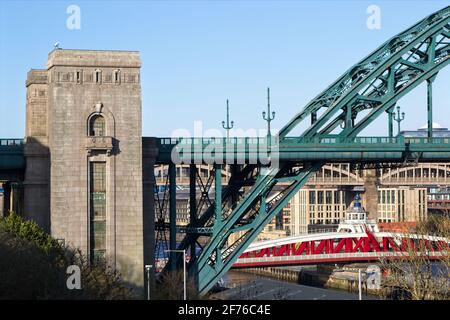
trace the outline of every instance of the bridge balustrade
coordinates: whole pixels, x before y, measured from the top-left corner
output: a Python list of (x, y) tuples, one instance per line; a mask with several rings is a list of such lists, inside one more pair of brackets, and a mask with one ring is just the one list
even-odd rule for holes
[(238, 151), (246, 151), (256, 147), (264, 147), (273, 149), (277, 147), (282, 147), (313, 148), (320, 146), (329, 145), (331, 152), (332, 146), (337, 148), (342, 147), (385, 147), (390, 146), (401, 149), (407, 146), (421, 147), (442, 145), (447, 147), (450, 143), (450, 138), (446, 137), (427, 138), (425, 137), (412, 138), (400, 136), (398, 137), (355, 137), (351, 138), (345, 137), (334, 137), (327, 136), (323, 137), (286, 137), (279, 140), (275, 137), (268, 139), (267, 137), (225, 138), (216, 137), (202, 138), (158, 138), (157, 141), (158, 146), (162, 152), (169, 152), (175, 147), (188, 148), (192, 145), (192, 151), (196, 152), (201, 151), (208, 146), (212, 146), (217, 150), (231, 146), (236, 146)]
[[(325, 144), (386, 144), (403, 144), (407, 138), (401, 137), (355, 137), (351, 138), (347, 137), (331, 136), (322, 136), (320, 137), (285, 137), (279, 140), (281, 143), (296, 144), (314, 144), (318, 143)], [(223, 145), (229, 144), (244, 145), (254, 145), (258, 144), (263, 145), (268, 144), (268, 137), (232, 137), (228, 138), (216, 137), (179, 137), (175, 138), (163, 137), (161, 138), (157, 138), (158, 145), (163, 146), (188, 145), (206, 145), (210, 144)], [(416, 143), (421, 143), (428, 142), (429, 138), (420, 138), (416, 142), (414, 137), (411, 142)], [(272, 136), (269, 140), (275, 141), (278, 140), (278, 136)], [(432, 138), (433, 142), (440, 143), (440, 138)]]
[[(384, 258), (388, 259), (393, 258), (407, 257), (408, 254), (404, 252), (363, 252), (345, 253), (325, 254), (307, 255), (285, 256), (278, 256), (243, 258), (239, 258), (233, 266), (235, 268), (262, 266), (274, 265), (305, 264), (328, 263), (343, 261), (375, 261)], [(427, 253), (427, 257), (438, 259), (446, 253), (436, 251)]]
[(0, 146), (6, 146), (10, 147), (11, 146), (23, 146), (24, 144), (24, 140), (22, 139), (0, 139)]

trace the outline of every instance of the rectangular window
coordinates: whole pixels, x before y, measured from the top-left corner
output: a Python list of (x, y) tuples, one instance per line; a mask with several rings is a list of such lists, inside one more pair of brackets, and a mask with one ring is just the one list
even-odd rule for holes
[(96, 70), (95, 73), (95, 81), (97, 84), (101, 84), (102, 80), (102, 75), (100, 70)]
[(332, 202), (332, 192), (330, 191), (326, 191), (326, 204), (331, 204)]
[(114, 81), (116, 84), (120, 84), (120, 72), (119, 70), (115, 70), (114, 73)]
[(309, 203), (311, 204), (315, 204), (315, 191), (309, 191)]
[(106, 162), (91, 162), (90, 165), (90, 259), (91, 263), (94, 263), (105, 258), (106, 248)]
[(318, 191), (318, 204), (323, 204), (324, 196), (323, 191)]
[(335, 204), (339, 204), (340, 202), (340, 191), (334, 191), (334, 200)]
[(276, 216), (275, 222), (275, 226), (276, 230), (283, 230), (283, 213), (281, 210)]

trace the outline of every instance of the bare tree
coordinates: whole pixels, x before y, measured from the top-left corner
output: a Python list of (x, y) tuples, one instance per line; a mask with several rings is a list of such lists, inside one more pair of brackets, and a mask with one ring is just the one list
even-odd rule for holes
[[(183, 270), (177, 270), (173, 271), (166, 272), (162, 275), (157, 284), (155, 290), (152, 290), (152, 299), (161, 300), (183, 300), (184, 282), (183, 284), (184, 279)], [(187, 278), (186, 289), (186, 295), (188, 300), (196, 300), (200, 298), (196, 289), (196, 285), (194, 280), (190, 278)]]
[(450, 288), (450, 256), (449, 252), (450, 226), (450, 219), (447, 217), (430, 217), (428, 220), (421, 222), (415, 227), (407, 231), (402, 239), (398, 239), (397, 245), (392, 250), (396, 253), (396, 257), (385, 257), (380, 260), (385, 276), (382, 283), (384, 294), (394, 298), (418, 300), (441, 299), (448, 299)]

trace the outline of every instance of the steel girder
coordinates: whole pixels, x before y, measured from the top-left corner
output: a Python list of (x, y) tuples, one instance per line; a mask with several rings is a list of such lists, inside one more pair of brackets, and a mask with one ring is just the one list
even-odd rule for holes
[[(188, 226), (182, 228), (178, 231), (186, 233), (179, 245), (178, 249), (191, 249), (191, 252), (196, 250), (194, 249), (198, 247), (203, 248), (200, 242), (200, 238), (206, 236), (210, 237), (214, 232), (214, 215), (216, 210), (215, 205), (215, 201), (203, 211), (198, 211), (198, 204), (195, 214), (195, 219), (192, 219)], [(228, 185), (222, 191), (221, 197), (222, 211), (229, 211), (236, 200), (233, 198), (237, 198), (241, 188), (247, 185), (253, 185), (257, 167), (254, 165), (249, 164), (244, 166), (239, 170), (232, 170), (233, 174), (230, 178)], [(197, 275), (195, 271), (197, 263), (197, 257), (192, 254), (188, 265), (191, 276), (196, 277)], [(182, 255), (178, 254), (177, 257), (177, 264), (182, 267)], [(164, 271), (168, 271), (166, 267)]]
[[(409, 92), (422, 82), (432, 78), (450, 62), (450, 7), (446, 7), (416, 24), (412, 27), (389, 40), (378, 49), (353, 67), (311, 102), (280, 131), (280, 145), (290, 131), (311, 114), (311, 126), (300, 136), (307, 138), (320, 137), (341, 129), (337, 136), (341, 138), (352, 138), (384, 112), (392, 107), (396, 101)], [(278, 168), (261, 168), (254, 185), (233, 209), (224, 211), (218, 216), (213, 205), (201, 221), (197, 221), (196, 227), (212, 227), (211, 239), (196, 259), (190, 263), (189, 273), (197, 277), (199, 293), (206, 293), (233, 264), (262, 229), (289, 201), (307, 181), (310, 176), (325, 163), (319, 161), (314, 163), (281, 163)], [(290, 185), (269, 201), (270, 190), (281, 181), (291, 181)], [(188, 247), (192, 241), (187, 235), (180, 247)], [(358, 120), (358, 114), (369, 109), (369, 114)], [(228, 187), (225, 198), (238, 190)], [(220, 197), (224, 200), (225, 191)], [(338, 126), (343, 123), (343, 127)]]
[[(421, 137), (415, 138), (399, 136), (395, 137), (343, 137), (336, 135), (303, 137), (285, 137), (280, 145), (273, 148), (268, 152), (259, 153), (256, 159), (254, 150), (263, 144), (258, 142), (266, 138), (239, 138), (240, 141), (220, 138), (179, 138), (174, 140), (171, 153), (183, 152), (183, 163), (192, 163), (199, 160), (209, 164), (237, 163), (255, 163), (261, 165), (278, 161), (303, 162), (322, 161), (330, 163), (343, 162), (370, 162), (389, 161), (396, 162), (400, 161), (413, 152), (421, 152), (421, 162), (436, 161), (450, 158), (450, 137)], [(232, 146), (240, 150), (229, 152), (230, 140)], [(214, 155), (210, 156), (210, 147), (214, 148)], [(208, 183), (212, 185), (212, 174)], [(167, 151), (162, 159), (167, 159)], [(212, 205), (209, 197), (207, 204)], [(167, 138), (157, 138), (162, 141)], [(196, 181), (191, 179), (191, 183)], [(198, 206), (201, 207), (201, 201)]]
[(0, 170), (4, 170), (5, 172), (14, 170), (21, 171), (25, 170), (25, 158), (24, 149), (25, 143), (23, 139), (0, 139)]
[[(419, 22), (407, 30), (392, 38), (364, 59), (351, 68), (335, 82), (313, 100), (285, 126), (279, 131), (281, 140), (304, 119), (310, 115), (316, 119), (301, 136), (308, 137), (329, 133), (336, 129), (341, 129), (339, 135), (347, 137), (355, 136), (384, 111), (392, 107), (395, 102), (425, 80), (429, 79), (449, 63), (450, 53), (450, 7), (446, 7)], [(352, 123), (357, 117), (359, 113), (367, 109), (371, 110), (369, 114), (356, 123)], [(341, 123), (345, 124), (343, 128), (338, 127)], [(319, 117), (318, 112), (322, 112)]]
[(166, 233), (170, 230), (169, 211), (169, 202), (170, 198), (169, 191), (169, 175), (167, 175), (164, 180), (164, 184), (163, 184), (161, 189), (156, 185), (154, 192), (155, 214), (155, 230), (156, 234), (155, 237), (155, 247), (154, 251), (156, 256), (160, 259), (164, 258), (168, 258), (169, 254), (166, 250), (169, 248), (168, 234)]
[[(209, 243), (203, 250), (197, 261), (197, 265), (194, 269), (198, 274), (198, 285), (200, 293), (206, 293), (233, 264), (236, 260), (255, 239), (265, 225), (272, 220), (275, 215), (280, 211), (308, 180), (310, 176), (318, 170), (324, 163), (317, 163), (303, 168), (297, 172), (293, 173), (286, 170), (288, 166), (281, 168), (275, 168), (265, 173), (260, 173), (257, 180), (254, 185), (237, 205), (235, 209), (224, 219), (220, 221), (215, 221), (213, 234)], [(276, 184), (286, 178), (290, 178), (291, 184), (283, 190), (275, 197), (268, 201), (269, 193)], [(230, 238), (234, 234), (234, 239)]]

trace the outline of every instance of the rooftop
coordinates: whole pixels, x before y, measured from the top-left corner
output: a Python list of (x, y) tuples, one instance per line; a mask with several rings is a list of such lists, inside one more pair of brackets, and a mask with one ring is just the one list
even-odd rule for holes
[(139, 51), (137, 50), (124, 50), (106, 49), (99, 49), (101, 50), (93, 49), (73, 49), (59, 48), (55, 48), (48, 54), (50, 55), (55, 51), (70, 51), (89, 52), (126, 52), (124, 53), (130, 52), (139, 53)]
[[(446, 128), (442, 127), (439, 123), (433, 122), (432, 125), (433, 130), (448, 130), (448, 128)], [(423, 126), (418, 129), (419, 130), (426, 130), (428, 129), (428, 125), (426, 124), (423, 125)]]
[(55, 66), (67, 66), (100, 67), (120, 67), (141, 68), (141, 63), (139, 51), (109, 50), (95, 50), (73, 49), (66, 49), (56, 48), (50, 52), (48, 56), (47, 69), (49, 69)]
[[(427, 126), (425, 123), (425, 125), (416, 130), (401, 130), (400, 135), (407, 137), (426, 137), (427, 135)], [(433, 122), (433, 137), (450, 137), (450, 133), (449, 129), (442, 126), (439, 123)]]

